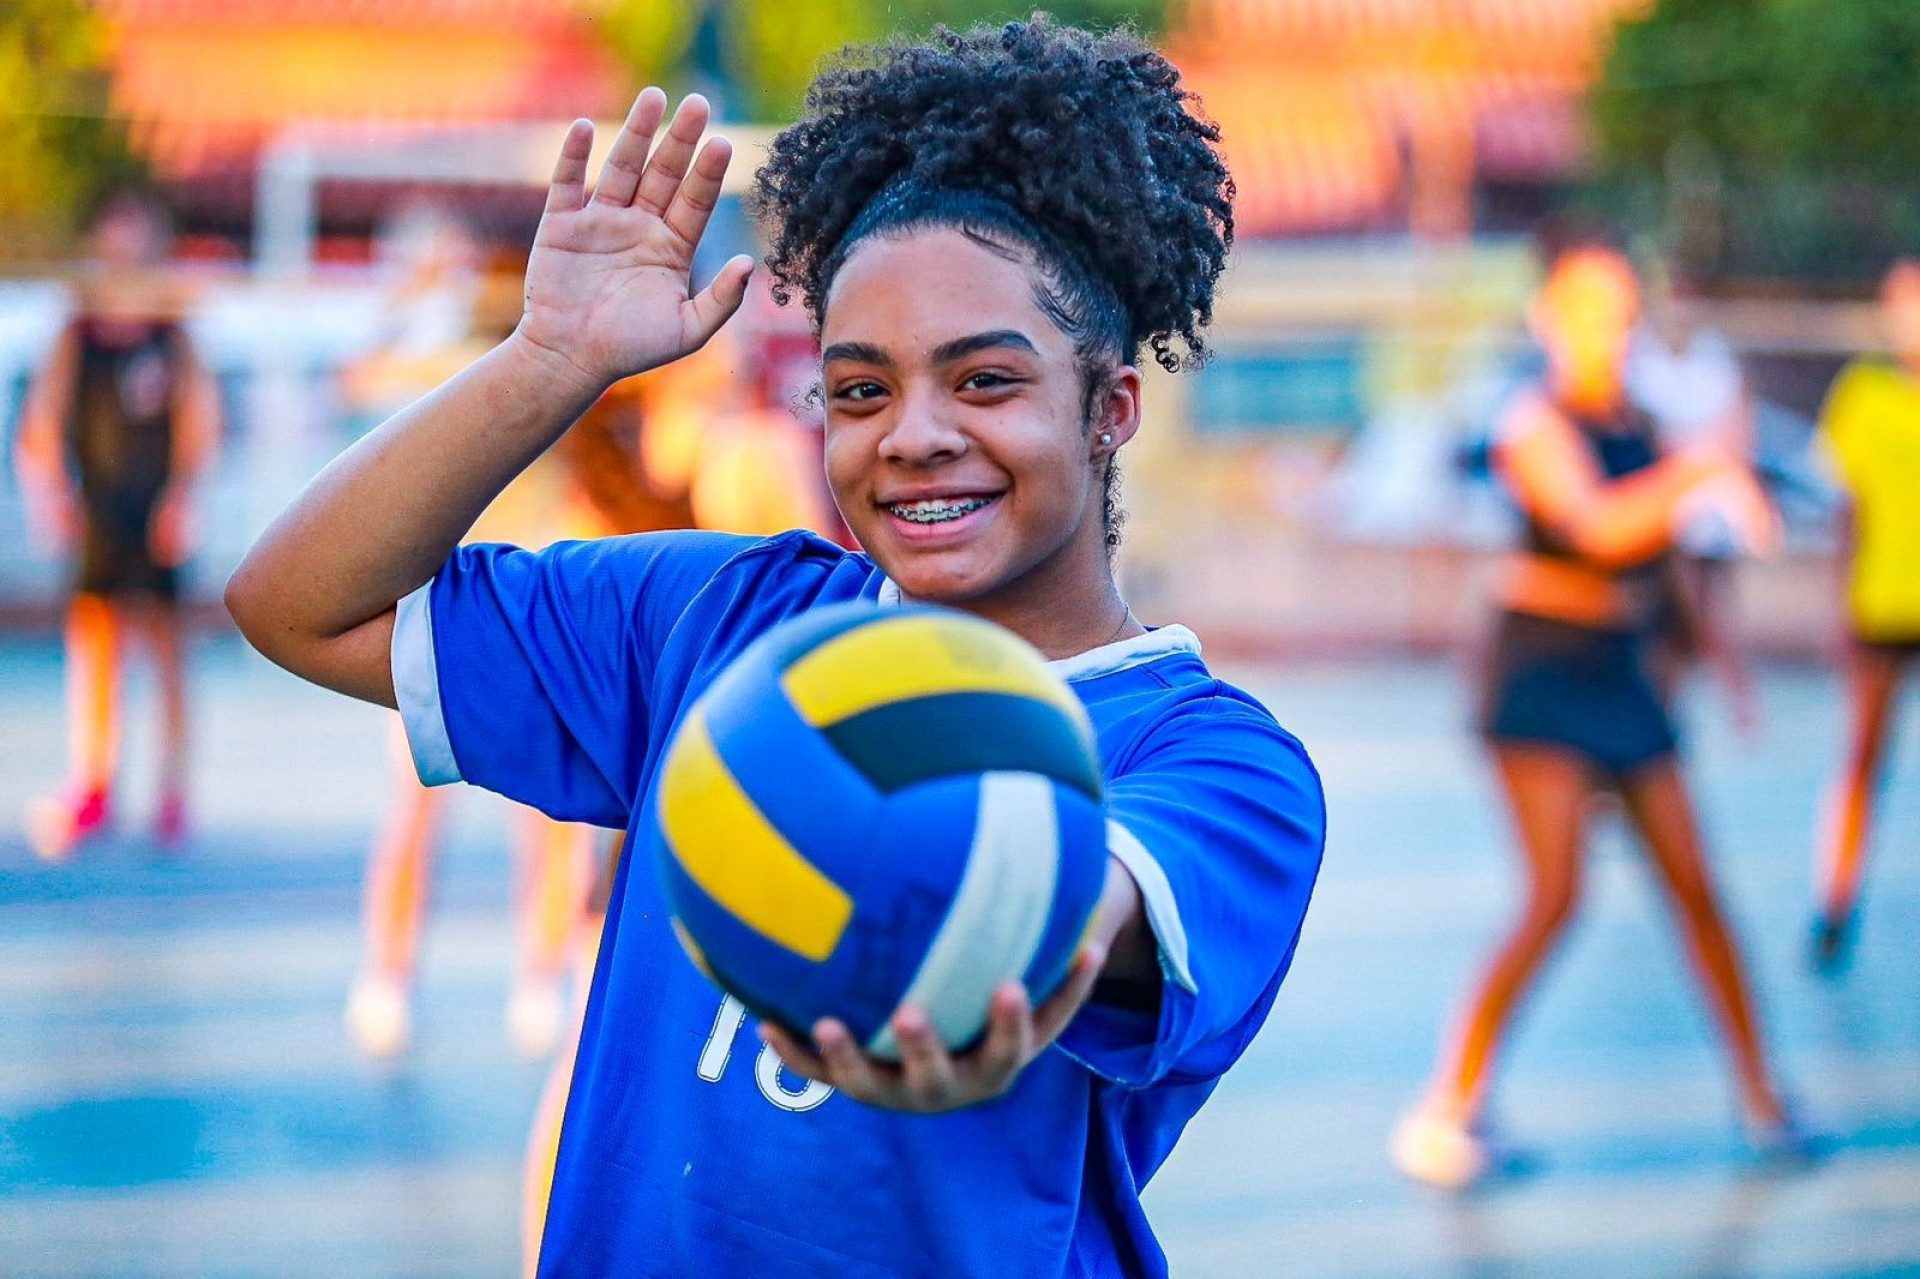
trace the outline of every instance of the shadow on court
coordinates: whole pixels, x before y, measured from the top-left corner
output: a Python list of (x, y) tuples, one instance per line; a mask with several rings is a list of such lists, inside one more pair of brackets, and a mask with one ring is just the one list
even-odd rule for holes
[[(1732, 738), (1705, 697), (1692, 707), (1695, 782), (1718, 869), (1786, 1075), (1811, 1116), (1842, 1143), (1821, 1167), (1787, 1174), (1756, 1169), (1742, 1150), (1728, 1076), (1653, 884), (1636, 854), (1602, 816), (1584, 911), (1512, 1042), (1496, 1110), (1537, 1166), (1532, 1176), (1451, 1200), (1399, 1181), (1384, 1157), (1387, 1129), (1421, 1086), (1440, 1028), (1515, 901), (1514, 858), (1474, 746), (1456, 673), (1439, 663), (1230, 668), (1306, 741), (1328, 781), (1332, 831), (1326, 868), (1298, 959), (1268, 1028), (1195, 1123), (1146, 1198), (1179, 1275), (1845, 1274), (1920, 1267), (1920, 746), (1907, 732), (1885, 800), (1855, 964), (1841, 982), (1816, 981), (1803, 965), (1813, 808), (1839, 740), (1837, 685), (1824, 671), (1779, 668), (1765, 673), (1766, 737), (1753, 745)], [(415, 1050), (402, 1066), (376, 1067), (354, 1055), (339, 1018), (357, 952), (360, 862), (388, 788), (381, 714), (300, 685), (220, 639), (199, 645), (195, 839), (183, 855), (160, 859), (141, 838), (150, 744), (135, 695), (120, 831), (67, 867), (36, 864), (17, 832), (22, 804), (57, 781), (60, 762), (59, 660), (51, 642), (0, 641), (0, 1270), (9, 1275), (510, 1275), (515, 1267), (518, 1158), (544, 1066), (514, 1058), (501, 1027), (510, 956), (505, 809), (488, 795), (463, 795), (445, 837), (422, 963)]]

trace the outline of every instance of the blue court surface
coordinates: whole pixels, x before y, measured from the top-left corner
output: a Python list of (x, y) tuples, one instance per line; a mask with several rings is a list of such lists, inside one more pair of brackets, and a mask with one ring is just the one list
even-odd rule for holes
[[(1515, 901), (1515, 858), (1471, 738), (1458, 670), (1442, 662), (1228, 666), (1309, 744), (1329, 784), (1333, 840), (1298, 962), (1267, 1029), (1199, 1118), (1147, 1195), (1178, 1276), (1920, 1274), (1920, 733), (1904, 731), (1877, 844), (1856, 963), (1842, 981), (1818, 981), (1803, 966), (1813, 810), (1841, 734), (1838, 681), (1816, 668), (1766, 670), (1766, 736), (1746, 745), (1725, 729), (1710, 695), (1693, 703), (1695, 779), (1721, 877), (1785, 1072), (1806, 1109), (1840, 1144), (1820, 1167), (1784, 1172), (1756, 1168), (1741, 1146), (1727, 1074), (1649, 874), (1603, 817), (1584, 911), (1511, 1044), (1497, 1104), (1506, 1129), (1537, 1155), (1532, 1175), (1452, 1199), (1401, 1182), (1385, 1160), (1387, 1130), (1421, 1085), (1441, 1025)], [(61, 735), (59, 654), (47, 640), (0, 639), (0, 1269), (1, 1276), (501, 1275), (516, 1272), (519, 1153), (545, 1065), (516, 1059), (501, 1030), (509, 952), (504, 807), (489, 795), (462, 795), (446, 837), (424, 951), (414, 1053), (397, 1068), (363, 1062), (341, 1029), (340, 1010), (357, 955), (360, 864), (389, 787), (381, 713), (296, 684), (222, 637), (197, 646), (199, 800), (192, 846), (160, 860), (139, 839), (152, 737), (136, 683), (122, 831), (64, 868), (37, 864), (16, 832), (23, 803), (58, 780)]]

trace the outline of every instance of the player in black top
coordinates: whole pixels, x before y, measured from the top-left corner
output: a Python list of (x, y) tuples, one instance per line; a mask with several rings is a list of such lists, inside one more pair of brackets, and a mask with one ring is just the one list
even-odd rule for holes
[(119, 738), (118, 691), (122, 634), (129, 628), (142, 634), (158, 668), (162, 718), (160, 792), (153, 834), (162, 845), (174, 845), (185, 836), (186, 712), (177, 605), (178, 570), (190, 547), (190, 486), (218, 435), (217, 396), (181, 323), (179, 294), (164, 270), (172, 230), (164, 208), (150, 195), (128, 191), (109, 196), (89, 224), (87, 261), (77, 291), (78, 308), (31, 385), (19, 424), (15, 458), (31, 526), (41, 542), (77, 560), (66, 631), (69, 701), (70, 774), (59, 794), (30, 806), (28, 839), (42, 857), (59, 861), (108, 822)]

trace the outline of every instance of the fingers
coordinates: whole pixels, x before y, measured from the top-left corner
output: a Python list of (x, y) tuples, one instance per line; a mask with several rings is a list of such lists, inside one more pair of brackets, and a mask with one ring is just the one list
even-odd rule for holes
[(633, 202), (635, 206), (657, 215), (664, 214), (678, 191), (694, 155), (695, 147), (706, 128), (710, 117), (710, 106), (704, 97), (694, 94), (684, 99), (676, 111), (666, 134), (644, 167)]
[(1073, 1017), (1087, 1001), (1106, 962), (1105, 947), (1090, 943), (1079, 952), (1061, 985), (1034, 1013), (1033, 1028), (1036, 1045), (1043, 1046), (1049, 1044), (1063, 1032)]
[(999, 1093), (1037, 1051), (1038, 1044), (1034, 1022), (1025, 989), (1018, 982), (1004, 982), (994, 991), (990, 1001), (987, 1034), (970, 1061), (977, 1086)]
[(666, 111), (667, 97), (659, 88), (649, 86), (637, 96), (618, 135), (609, 150), (595, 185), (593, 196), (595, 202), (624, 206), (631, 203), (638, 188), (652, 142)]
[(927, 1015), (916, 1007), (902, 1007), (892, 1018), (893, 1033), (900, 1050), (901, 1067), (906, 1096), (916, 1109), (938, 1110), (949, 1108), (972, 1097), (963, 1094), (952, 1057), (934, 1029)]
[(732, 155), (731, 143), (725, 137), (713, 137), (702, 147), (690, 171), (665, 211), (664, 222), (688, 244), (698, 244), (721, 195), (722, 183)]
[(826, 1071), (826, 1082), (860, 1100), (882, 1105), (898, 1104), (891, 1100), (898, 1089), (896, 1081), (884, 1077), (878, 1064), (863, 1052), (844, 1023), (828, 1017), (814, 1026), (814, 1039)]
[(829, 1083), (827, 1066), (820, 1056), (782, 1028), (770, 1022), (761, 1022), (758, 1031), (761, 1041), (771, 1047), (789, 1072), (811, 1080)]
[(577, 119), (568, 128), (552, 173), (546, 205), (548, 212), (569, 212), (581, 208), (585, 199), (585, 175), (593, 138), (593, 126), (589, 120)]
[(1056, 1036), (1090, 992), (1105, 957), (1095, 947), (1082, 952), (1062, 989), (1042, 1008), (1051, 1014), (1044, 1024), (1031, 1008), (1024, 989), (1016, 982), (1005, 982), (992, 994), (986, 1035), (977, 1048), (957, 1058), (948, 1050), (923, 1010), (908, 1006), (897, 1010), (890, 1024), (900, 1055), (898, 1066), (868, 1056), (844, 1023), (828, 1017), (815, 1024), (811, 1047), (774, 1024), (762, 1023), (758, 1032), (791, 1073), (827, 1084), (859, 1101), (896, 1110), (927, 1113), (948, 1111), (1000, 1096), (1040, 1049)]
[(694, 347), (704, 344), (740, 308), (753, 267), (752, 257), (739, 255), (727, 262), (708, 285), (685, 304), (685, 321), (688, 339)]

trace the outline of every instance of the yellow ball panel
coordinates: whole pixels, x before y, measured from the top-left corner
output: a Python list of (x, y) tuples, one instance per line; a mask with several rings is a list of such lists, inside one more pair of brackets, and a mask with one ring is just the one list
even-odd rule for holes
[(703, 715), (696, 709), (683, 724), (665, 762), (659, 792), (661, 829), (671, 853), (699, 888), (742, 923), (776, 943), (817, 963), (833, 952), (853, 912), (853, 903), (847, 893), (804, 858), (767, 820), (732, 775), (718, 753)]
[(828, 640), (786, 669), (781, 680), (783, 690), (802, 717), (814, 727), (825, 727), (888, 703), (953, 693), (998, 693), (1032, 698), (1050, 704), (1084, 723), (1085, 709), (1034, 653), (991, 624), (962, 618), (918, 613), (899, 616), (865, 625)]

